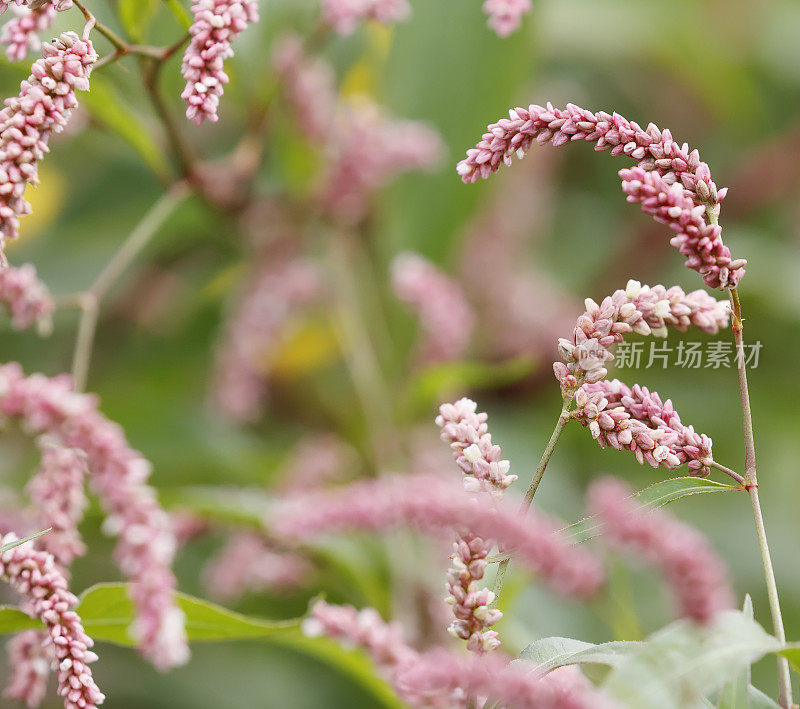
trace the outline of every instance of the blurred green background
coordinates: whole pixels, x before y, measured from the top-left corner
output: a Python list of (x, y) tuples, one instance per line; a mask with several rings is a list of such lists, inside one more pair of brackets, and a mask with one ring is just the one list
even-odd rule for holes
[[(437, 174), (404, 176), (380, 196), (370, 225), (371, 267), (383, 284), (391, 257), (404, 248), (419, 251), (449, 270), (463, 258), (465, 228), (527, 168), (517, 165), (479, 186), (462, 186), (453, 167), (486, 126), (517, 104), (571, 101), (593, 110), (614, 110), (644, 125), (651, 120), (701, 151), (718, 185), (731, 187), (721, 215), (727, 245), (750, 262), (741, 288), (748, 340), (763, 342), (760, 366), (750, 374), (762, 497), (789, 639), (800, 640), (800, 566), (797, 561), (800, 439), (800, 380), (794, 371), (800, 340), (800, 41), (800, 3), (795, 0), (537, 0), (521, 31), (502, 41), (486, 28), (479, 0), (415, 0), (413, 19), (389, 31), (367, 28), (348, 38), (329, 38), (323, 50), (341, 76), (403, 117), (425, 119), (440, 129), (450, 153)], [(163, 490), (194, 484), (267, 485), (293, 443), (309, 430), (335, 427), (361, 450), (365, 445), (352, 394), (340, 392), (341, 365), (334, 356), (283, 381), (263, 422), (238, 428), (215, 417), (205, 401), (224, 305), (248, 256), (235, 220), (191, 198), (171, 218), (103, 305), (88, 388), (101, 396), (104, 413), (124, 427), (131, 444), (154, 463), (153, 484)], [(85, 289), (162, 190), (147, 163), (161, 169), (166, 157), (132, 57), (93, 75), (98, 94), (81, 116), (87, 128), (54, 139), (41, 172), (41, 186), (29, 193), (35, 214), (23, 220), (22, 237), (8, 252), (12, 263), (32, 262), (56, 295)], [(575, 144), (558, 150), (533, 148), (525, 161), (541, 162), (547, 206), (528, 228), (527, 259), (577, 298), (600, 298), (632, 278), (694, 290), (700, 282), (668, 244), (668, 234), (623, 200), (616, 173), (626, 162)], [(256, 643), (196, 645), (190, 665), (160, 676), (132, 651), (102, 645), (95, 672), (111, 707), (368, 707), (375, 701), (338, 672), (308, 657)], [(669, 605), (647, 574), (620, 572), (617, 606), (600, 614), (559, 600), (513, 575), (505, 618), (498, 627), (511, 650), (546, 635), (572, 636), (596, 642), (650, 632), (669, 619)], [(270, 82), (270, 42), (284, 30), (312, 31), (314, 2), (261, 0), (261, 22), (238, 39), (218, 124), (197, 129), (183, 120), (180, 129), (206, 157), (222, 156), (240, 135), (248, 109)], [(621, 375), (672, 398), (684, 421), (714, 439), (715, 458), (738, 470), (744, 457), (735, 369), (649, 369)], [(466, 390), (489, 414), (493, 437), (524, 481), (536, 462), (559, 411), (559, 392), (543, 361), (543, 376), (515, 385)], [(600, 450), (585, 430), (571, 426), (560, 443), (537, 498), (539, 505), (569, 521), (579, 518), (586, 483), (602, 473), (614, 473), (640, 488), (664, 478), (663, 471), (640, 467), (630, 455)], [(757, 620), (771, 627), (748, 499), (734, 494), (691, 498), (671, 506), (673, 512), (703, 529), (733, 569), (738, 596), (753, 595)], [(78, 314), (64, 310), (50, 339), (11, 331), (3, 317), (0, 361), (21, 361), (27, 371), (68, 371)], [(258, 187), (265, 192), (297, 191), (309, 158), (295, 145), (286, 119), (275, 121)], [(91, 552), (75, 565), (74, 588), (119, 578), (95, 511), (82, 526)], [(301, 595), (247, 597), (237, 608), (262, 617), (295, 617), (319, 589), (338, 601), (351, 601), (324, 579)], [(382, 363), (401, 396), (399, 369), (413, 343), (413, 321), (383, 292), (393, 351)], [(36, 466), (35, 452), (12, 435), (0, 440), (4, 482), (20, 488)], [(182, 551), (177, 566), (181, 589), (201, 596), (200, 568), (221, 540), (211, 537)], [(157, 7), (147, 41), (167, 44), (181, 31), (165, 9)], [(164, 71), (165, 93), (176, 116), (182, 112), (178, 57)], [(1, 91), (11, 96), (28, 69), (1, 63)], [(434, 442), (436, 401), (428, 400), (417, 410), (426, 436)], [(774, 660), (757, 665), (754, 683), (774, 694)], [(91, 7), (114, 26), (114, 13), (105, 0), (94, 0)], [(322, 402), (335, 401), (346, 414), (336, 423)], [(59, 26), (75, 26), (80, 18), (75, 10), (59, 17)], [(469, 286), (482, 289), (480, 272)]]

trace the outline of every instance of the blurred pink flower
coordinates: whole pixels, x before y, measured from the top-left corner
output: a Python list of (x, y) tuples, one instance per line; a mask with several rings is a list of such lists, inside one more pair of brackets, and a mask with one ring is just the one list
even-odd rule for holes
[(224, 60), (233, 56), (231, 43), (249, 24), (259, 21), (257, 0), (197, 0), (192, 6), (193, 22), (190, 29), (191, 40), (185, 51), (182, 66), (182, 74), (187, 83), (181, 96), (187, 103), (186, 116), (198, 126), (205, 120), (216, 121), (219, 102), (229, 78), (222, 68)]
[(279, 504), (270, 522), (270, 530), (288, 540), (304, 540), (323, 534), (357, 530), (380, 531), (407, 525), (438, 536), (451, 530), (468, 531), (485, 539), (493, 539), (505, 549), (512, 550), (519, 561), (541, 575), (542, 579), (558, 592), (585, 598), (595, 592), (604, 578), (598, 561), (583, 549), (573, 546), (558, 533), (556, 525), (539, 513), (522, 517), (510, 503), (492, 502), (489, 496), (473, 498), (459, 486), (440, 477), (411, 475), (357, 483), (329, 492), (291, 498)]
[(72, 110), (78, 105), (75, 90), (89, 90), (88, 78), (97, 56), (90, 40), (82, 40), (73, 32), (65, 32), (51, 44), (45, 43), (42, 50), (42, 58), (33, 63), (31, 76), (21, 83), (19, 96), (6, 99), (4, 108), (0, 113), (0, 266), (5, 263), (4, 245), (6, 240), (17, 238), (19, 217), (30, 212), (30, 205), (23, 199), (27, 184), (38, 184), (37, 164), (48, 150), (48, 141), (52, 133), (61, 131), (66, 125)]
[(340, 35), (350, 35), (361, 21), (373, 19), (385, 24), (404, 21), (411, 14), (411, 8), (407, 0), (320, 0), (325, 21)]
[(358, 463), (358, 455), (355, 449), (339, 437), (332, 433), (306, 434), (294, 447), (279, 471), (278, 489), (285, 494), (304, 493), (314, 490), (319, 490), (354, 476)]
[(718, 612), (733, 607), (734, 597), (727, 569), (702, 533), (677, 520), (661, 510), (643, 510), (632, 497), (632, 490), (625, 484), (611, 477), (592, 484), (588, 494), (588, 508), (591, 514), (597, 515), (603, 522), (603, 536), (612, 546), (638, 555), (661, 568), (668, 582), (673, 588), (682, 615), (700, 623), (710, 623)]
[(6, 646), (11, 670), (4, 696), (9, 699), (22, 702), (30, 709), (40, 706), (46, 693), (51, 664), (54, 660), (53, 645), (47, 642), (48, 636), (46, 631), (36, 630), (25, 630), (9, 639)]
[(5, 23), (0, 34), (0, 44), (5, 45), (8, 58), (12, 61), (23, 61), (29, 52), (38, 51), (41, 47), (40, 34), (46, 32), (53, 25), (57, 12), (53, 3), (46, 2), (33, 9), (25, 5), (12, 8), (16, 16)]
[[(643, 210), (678, 233), (669, 242), (687, 257), (686, 266), (701, 274), (705, 283), (710, 287), (722, 289), (735, 286), (745, 273), (746, 259), (732, 259), (730, 250), (723, 244), (720, 225), (707, 223), (704, 217), (706, 209), (685, 195), (685, 190), (679, 185), (670, 185), (655, 171), (647, 171), (639, 167), (619, 171), (628, 202), (640, 203)], [(706, 165), (701, 164), (696, 173), (698, 186), (706, 184), (703, 178), (711, 179)]]
[(405, 172), (433, 169), (438, 165), (444, 152), (442, 140), (437, 131), (423, 123), (416, 121), (390, 119), (378, 106), (365, 99), (341, 106), (329, 147), (329, 164), (322, 179), (318, 196), (322, 208), (344, 222), (356, 222), (363, 218), (371, 196), (397, 176)]
[(314, 144), (327, 141), (333, 125), (332, 118), (335, 114), (337, 102), (337, 91), (335, 74), (331, 66), (320, 58), (310, 56), (305, 53), (302, 40), (293, 34), (279, 40), (273, 53), (273, 64), (277, 73), (283, 84), (285, 95), (292, 109), (300, 131), (305, 139)]
[(520, 26), (524, 15), (532, 9), (532, 0), (485, 0), (483, 4), (483, 10), (489, 16), (488, 25), (502, 38), (514, 33)]
[(99, 498), (106, 515), (104, 530), (118, 537), (115, 558), (122, 571), (130, 580), (130, 594), (137, 612), (133, 632), (142, 653), (162, 670), (187, 662), (189, 656), (182, 612), (175, 603), (174, 594), (176, 582), (171, 566), (176, 546), (169, 517), (159, 505), (154, 490), (146, 484), (151, 466), (140, 454), (129, 447), (122, 430), (99, 412), (96, 397), (73, 391), (70, 376), (50, 378), (37, 374), (26, 377), (17, 363), (0, 366), (0, 414), (21, 420), (28, 431), (35, 434), (48, 433), (66, 447), (78, 449), (86, 455), (90, 485)]
[(419, 345), (419, 353), (421, 361), (428, 363), (456, 360), (464, 355), (469, 345), (474, 326), (474, 317), (464, 292), (460, 285), (422, 256), (407, 251), (395, 257), (391, 266), (391, 283), (396, 297), (413, 308), (419, 320), (422, 336)]
[(288, 552), (279, 552), (271, 548), (261, 535), (251, 532), (241, 532), (232, 536), (226, 545), (207, 566), (204, 571), (205, 585), (214, 597), (227, 600), (236, 599), (249, 592), (257, 593), (267, 591), (280, 592), (301, 587), (309, 581), (312, 569), (308, 561), (297, 554)]
[[(94, 681), (89, 665), (97, 660), (97, 655), (89, 649), (93, 644), (92, 639), (86, 635), (79, 616), (69, 608), (78, 605), (78, 599), (68, 590), (65, 578), (58, 570), (52, 556), (44, 552), (34, 550), (29, 541), (0, 555), (0, 576), (24, 597), (28, 612), (43, 622), (47, 630), (45, 642), (47, 648), (51, 648), (58, 668), (59, 693), (64, 699), (65, 709), (93, 709), (102, 703), (104, 698)], [(2, 538), (2, 544), (14, 541), (18, 538), (13, 533)], [(28, 699), (40, 688), (31, 684), (28, 689)], [(18, 657), (26, 662), (30, 659), (30, 647), (27, 653)], [(34, 683), (39, 682), (39, 677), (28, 676)], [(27, 637), (18, 643), (30, 641), (32, 637)], [(18, 645), (15, 650), (25, 650)]]
[(264, 373), (266, 361), (273, 351), (289, 318), (298, 308), (317, 299), (322, 291), (321, 275), (315, 265), (303, 258), (275, 263), (269, 262), (257, 267), (243, 294), (238, 300), (225, 324), (222, 341), (217, 356), (211, 391), (212, 401), (222, 415), (238, 422), (254, 421), (261, 415), (267, 388)]
[(47, 286), (38, 279), (36, 269), (33, 265), (26, 263), (19, 267), (0, 267), (0, 300), (5, 306), (12, 318), (12, 326), (18, 330), (25, 329), (36, 323), (41, 333), (45, 334), (49, 333), (52, 327), (52, 316), (55, 306)]

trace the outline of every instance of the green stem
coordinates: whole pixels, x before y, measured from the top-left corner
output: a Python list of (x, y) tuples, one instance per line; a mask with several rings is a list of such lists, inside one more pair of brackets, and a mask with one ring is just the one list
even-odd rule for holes
[[(525, 495), (520, 511), (521, 515), (526, 515), (529, 510), (550, 459), (565, 427), (570, 418), (569, 408), (571, 403), (571, 398), (565, 397), (562, 405), (562, 409), (553, 432), (545, 449)], [(501, 592), (508, 567), (510, 563), (510, 558), (506, 558), (499, 564), (496, 575), (494, 589), (495, 598), (493, 604), (497, 604)]]
[[(781, 643), (785, 643), (785, 634), (776, 581), (767, 539), (763, 516), (759, 501), (756, 459), (751, 409), (744, 353), (742, 308), (736, 286), (729, 289), (732, 307), (732, 326), (737, 353), (737, 363), (742, 413), (745, 450), (745, 487), (750, 495), (756, 531), (764, 572), (774, 635)], [(786, 709), (792, 709), (792, 688), (788, 660), (780, 655), (777, 660), (779, 684), (779, 704)]]

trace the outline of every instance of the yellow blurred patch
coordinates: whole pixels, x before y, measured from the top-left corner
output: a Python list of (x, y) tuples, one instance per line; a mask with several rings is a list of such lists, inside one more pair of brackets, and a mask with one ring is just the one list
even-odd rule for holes
[(346, 96), (369, 95), (374, 96), (380, 73), (390, 51), (394, 29), (377, 22), (370, 22), (367, 26), (367, 46), (362, 56), (353, 65), (342, 80), (341, 91), (342, 95)]
[(339, 357), (338, 342), (334, 331), (328, 320), (320, 317), (313, 318), (309, 317), (294, 321), (287, 328), (276, 347), (264, 352), (261, 362), (263, 374), (269, 377), (289, 381), (293, 381), (329, 365)]
[(20, 218), (20, 241), (33, 238), (43, 231), (58, 215), (63, 204), (66, 190), (66, 178), (62, 173), (52, 168), (42, 166), (39, 170), (40, 184), (36, 187), (29, 186), (24, 197), (31, 205), (32, 213)]

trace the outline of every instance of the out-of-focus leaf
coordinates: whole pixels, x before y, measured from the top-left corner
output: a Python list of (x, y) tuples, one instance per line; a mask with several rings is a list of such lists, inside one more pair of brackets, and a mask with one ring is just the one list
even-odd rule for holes
[(41, 628), (43, 624), (37, 619), (31, 618), (18, 608), (11, 606), (0, 606), (0, 635), (4, 634), (15, 633), (24, 630)]
[(545, 673), (562, 666), (580, 664), (599, 664), (615, 667), (621, 666), (631, 654), (641, 648), (642, 643), (633, 641), (616, 641), (597, 645), (575, 639), (558, 637), (552, 637), (535, 641), (526, 647), (519, 656), (519, 659), (531, 664), (537, 671)]
[[(705, 479), (689, 477), (680, 477), (662, 481), (646, 488), (636, 493), (632, 497), (645, 509), (659, 508), (684, 497), (698, 494), (715, 493), (741, 490), (741, 488)], [(602, 524), (596, 517), (590, 517), (579, 521), (567, 527), (561, 531), (574, 543), (579, 543), (598, 536), (602, 530)]]
[(164, 0), (165, 4), (178, 22), (184, 29), (188, 30), (192, 23), (192, 18), (189, 12), (179, 0)]
[[(751, 670), (750, 665), (748, 665), (722, 689), (719, 700), (717, 704), (718, 709), (748, 709), (750, 705), (749, 690), (751, 686)], [(754, 618), (752, 600), (749, 594), (746, 594), (742, 611), (743, 616), (751, 620)]]
[(244, 488), (201, 486), (188, 486), (161, 490), (159, 494), (162, 501), (168, 508), (187, 509), (207, 519), (223, 523), (249, 526), (258, 528), (263, 527), (264, 519), (270, 503), (270, 498), (261, 488)]
[(780, 642), (765, 631), (760, 625), (740, 611), (728, 611), (719, 615), (712, 626), (703, 629), (683, 619), (671, 624), (649, 637), (625, 663), (612, 671), (602, 686), (608, 694), (628, 706), (640, 709), (687, 709), (691, 707), (706, 706), (707, 697), (720, 690), (729, 680), (758, 659), (780, 648)]
[(81, 103), (97, 121), (115, 133), (132, 147), (148, 165), (158, 175), (166, 174), (167, 166), (162, 152), (147, 129), (132, 110), (127, 107), (114, 84), (105, 77), (98, 74), (92, 77), (91, 91), (81, 96)]
[[(190, 641), (215, 641), (253, 639), (272, 643), (318, 659), (345, 674), (371, 693), (381, 706), (399, 709), (403, 706), (386, 684), (378, 678), (369, 660), (360, 652), (344, 650), (337, 644), (324, 638), (308, 638), (300, 631), (300, 620), (272, 621), (242, 615), (202, 599), (179, 593), (176, 600), (186, 616), (187, 635)], [(129, 647), (135, 644), (127, 631), (134, 619), (133, 605), (129, 599), (126, 584), (99, 584), (88, 589), (82, 596), (77, 610), (89, 635), (95, 639)]]
[(139, 43), (143, 43), (146, 33), (148, 27), (158, 9), (159, 5), (158, 0), (119, 0), (118, 5), (119, 18), (123, 26), (134, 42)]
[(780, 709), (780, 705), (775, 701), (755, 687), (751, 685), (748, 689), (749, 709)]
[(477, 361), (463, 361), (442, 363), (426, 369), (410, 382), (406, 397), (410, 409), (429, 408), (430, 404), (438, 402), (442, 393), (460, 389), (476, 389), (509, 385), (526, 377), (535, 369), (535, 361), (526, 357), (520, 357), (498, 364), (489, 364)]
[(779, 654), (787, 658), (795, 671), (800, 675), (800, 644), (794, 643), (789, 646), (777, 652)]

